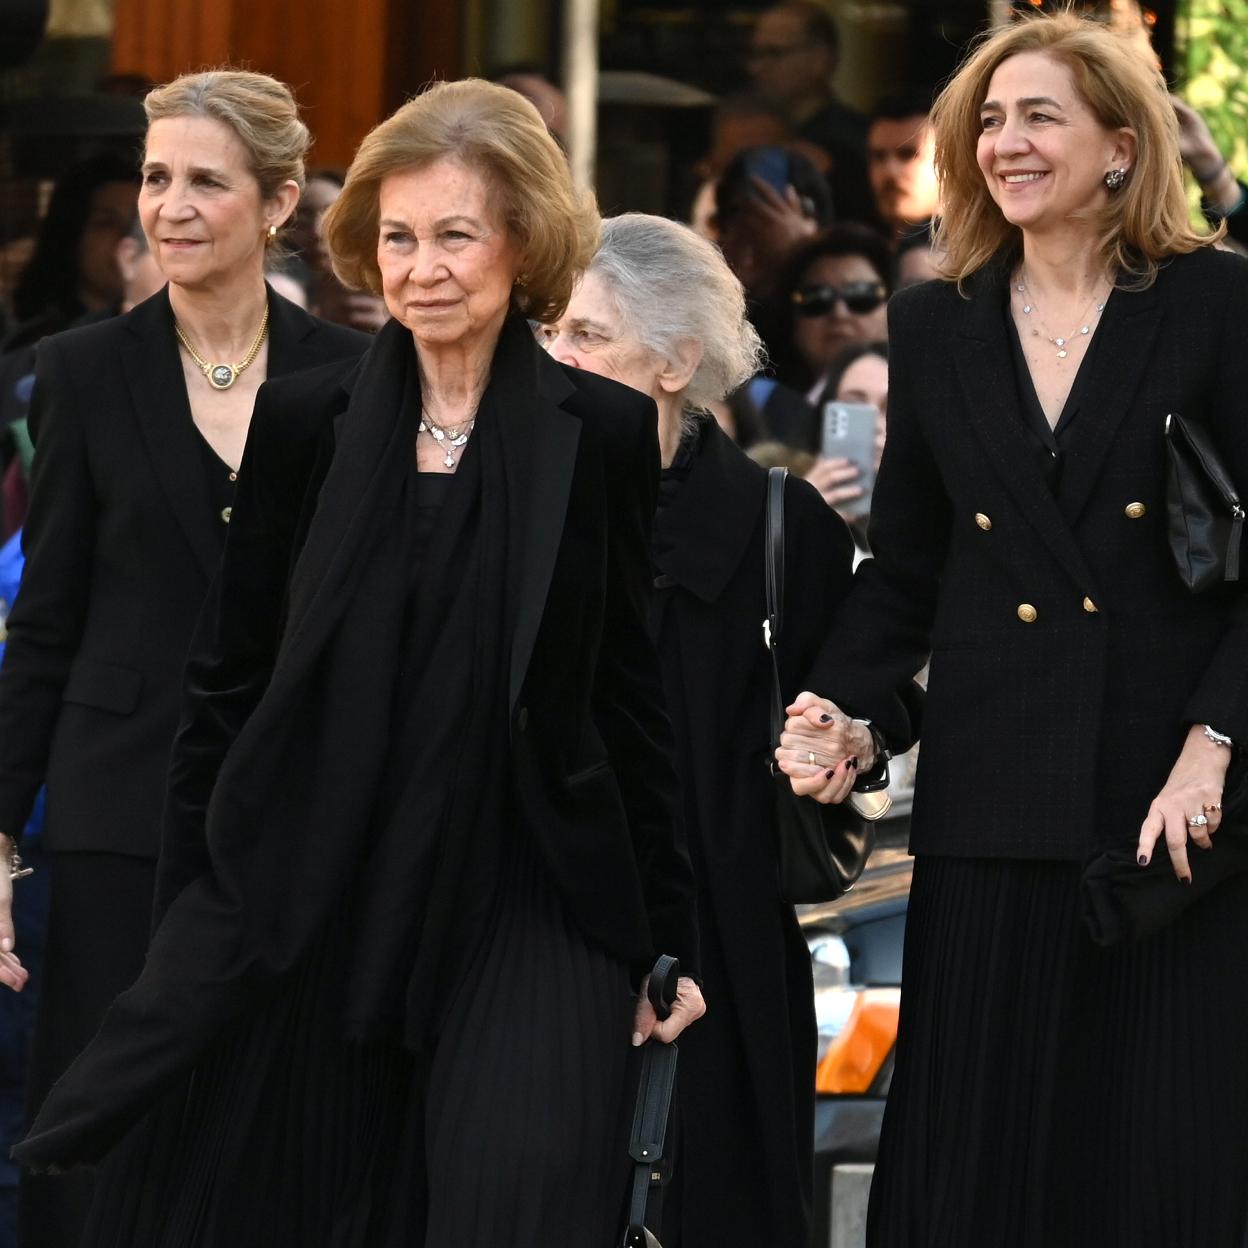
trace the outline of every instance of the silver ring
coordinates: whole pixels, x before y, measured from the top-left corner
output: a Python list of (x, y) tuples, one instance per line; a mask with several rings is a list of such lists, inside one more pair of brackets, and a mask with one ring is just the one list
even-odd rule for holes
[(1207, 815), (1202, 812), (1189, 818), (1187, 822), (1190, 827), (1203, 827), (1207, 826), (1209, 821)]
[(814, 751), (808, 751), (808, 764), (812, 766), (816, 765), (816, 755)]

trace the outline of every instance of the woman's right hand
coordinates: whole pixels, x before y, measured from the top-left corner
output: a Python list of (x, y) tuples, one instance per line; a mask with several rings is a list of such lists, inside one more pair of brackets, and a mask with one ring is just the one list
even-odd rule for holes
[(804, 478), (818, 489), (827, 504), (835, 509), (862, 497), (863, 489), (855, 483), (861, 475), (859, 469), (850, 459), (842, 457), (833, 458), (818, 456)]
[(0, 982), (15, 991), (22, 991), (30, 975), (14, 952), (15, 934), (12, 918), (13, 881), (9, 877), (8, 865), (12, 860), (14, 845), (8, 836), (0, 833)]

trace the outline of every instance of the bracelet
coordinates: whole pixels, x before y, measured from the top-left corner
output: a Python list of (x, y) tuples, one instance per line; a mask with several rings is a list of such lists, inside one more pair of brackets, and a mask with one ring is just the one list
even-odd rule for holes
[(1219, 732), (1214, 729), (1208, 724), (1203, 724), (1203, 730), (1204, 734), (1209, 741), (1213, 744), (1233, 749), (1235, 744), (1233, 739), (1229, 736)]
[(10, 837), (7, 857), (8, 861), (9, 877), (10, 881), (22, 879), (34, 874), (34, 868), (22, 867), (22, 859), (19, 852), (17, 842)]
[(1213, 172), (1203, 177), (1193, 169), (1193, 175), (1197, 183), (1203, 187), (1209, 186), (1216, 182), (1229, 167), (1229, 162), (1227, 158), (1223, 157), (1219, 164)]

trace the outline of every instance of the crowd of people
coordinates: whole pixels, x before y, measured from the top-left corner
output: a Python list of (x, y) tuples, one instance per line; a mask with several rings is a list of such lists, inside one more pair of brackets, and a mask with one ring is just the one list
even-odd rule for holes
[[(1248, 486), (1243, 330), (1248, 321), (1247, 196), (1196, 111), (1170, 95), (1146, 47), (1073, 14), (1023, 18), (983, 37), (939, 95), (896, 90), (863, 117), (833, 95), (838, 30), (819, 4), (787, 0), (757, 20), (746, 61), (753, 91), (720, 102), (689, 223), (633, 212), (605, 218), (568, 169), (558, 89), (528, 70), (432, 85), (367, 134), (348, 170), (305, 170), (311, 137), (287, 86), (234, 68), (188, 74), (148, 92), (141, 166), (101, 154), (61, 178), (16, 291), (0, 361), (6, 650), (0, 672), (0, 978), (6, 987), (4, 1125), (21, 1168), (15, 1242), (23, 1248), (532, 1247), (620, 1242), (639, 1051), (681, 1039), (672, 1171), (656, 1232), (666, 1248), (749, 1242), (806, 1248), (811, 1228), (815, 1034), (809, 951), (777, 883), (776, 783), (832, 829), (919, 739), (902, 1019), (867, 1228), (871, 1248), (965, 1245), (1234, 1248), (1248, 1231), (1248, 1075), (1235, 1055), (1248, 1012), (1248, 879), (1218, 854), (1248, 816), (1232, 803), (1248, 738), (1248, 615), (1235, 576), (1241, 529), (1221, 538), (1226, 582), (1195, 594), (1176, 572), (1166, 437), (1172, 412), (1205, 426), (1222, 478)], [(1081, 907), (1088, 861), (1110, 853), (1174, 897), (1147, 938), (1107, 947), (1092, 939)], [(783, 465), (785, 628), (777, 669), (761, 635), (769, 545), (768, 467)], [(645, 980), (659, 953), (680, 959), (671, 1016), (656, 1015)], [(789, 703), (780, 739), (768, 740), (775, 678)], [(1183, 165), (1202, 189), (1205, 221), (1193, 225)]]

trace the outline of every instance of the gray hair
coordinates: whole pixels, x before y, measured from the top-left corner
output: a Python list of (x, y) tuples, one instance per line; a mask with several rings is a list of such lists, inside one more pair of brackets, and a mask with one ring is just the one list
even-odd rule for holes
[(745, 291), (717, 248), (687, 226), (662, 217), (637, 213), (626, 213), (603, 221), (600, 245), (587, 271), (601, 277), (628, 331), (646, 348), (675, 363), (681, 342), (695, 342), (702, 347), (702, 359), (686, 389), (685, 406), (696, 409), (721, 400), (755, 374), (765, 361), (761, 340), (746, 315)]

